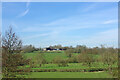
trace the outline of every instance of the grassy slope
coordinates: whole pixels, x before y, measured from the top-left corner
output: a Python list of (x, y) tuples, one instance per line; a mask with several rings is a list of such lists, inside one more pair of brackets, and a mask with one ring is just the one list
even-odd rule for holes
[[(84, 67), (84, 69), (89, 67), (85, 66), (84, 66), (80, 63), (69, 63), (69, 66), (65, 67), (58, 67), (58, 65), (54, 64), (46, 64), (41, 66), (43, 67), (37, 68), (33, 68), (36, 69), (83, 69)], [(61, 56), (63, 58), (67, 58), (67, 57), (64, 53), (64, 51), (59, 51), (58, 53), (54, 51), (48, 51), (50, 52), (45, 52), (44, 54), (44, 58), (49, 62), (50, 62), (57, 56)], [(31, 59), (35, 60), (35, 56), (38, 56), (36, 55), (41, 53), (38, 51), (30, 53), (24, 53), (24, 55), (28, 58), (33, 58)], [(103, 67), (103, 64), (99, 63), (95, 64), (93, 64), (92, 67), (96, 67), (99, 68), (97, 67), (101, 68), (105, 68), (109, 66), (105, 65)], [(94, 57), (99, 57), (99, 55), (94, 55)], [(75, 53), (73, 54), (77, 56), (79, 54)], [(115, 67), (116, 67), (116, 65), (112, 65)]]
[[(60, 53), (55, 52), (51, 51), (49, 52), (45, 52), (44, 54), (44, 58), (49, 62), (50, 62), (57, 56), (61, 56), (63, 58), (67, 58), (67, 55), (66, 57), (63, 51), (60, 51)], [(34, 61), (35, 58), (34, 57), (41, 52), (37, 51), (36, 52), (28, 53), (24, 53), (24, 55), (28, 58), (32, 58)]]
[(105, 72), (83, 72), (85, 73), (79, 72), (32, 72), (31, 75), (28, 76), (31, 78), (112, 78), (112, 76), (111, 76)]
[[(65, 51), (48, 51), (43, 53), (44, 54), (44, 58), (49, 62), (50, 62), (57, 56), (59, 56), (65, 59), (66, 58), (68, 58), (64, 52)], [(27, 53), (23, 53), (25, 57), (30, 58), (32, 58), (34, 61), (35, 58), (33, 57), (38, 56), (36, 55), (41, 53), (42, 52), (36, 51), (35, 52)], [(79, 53), (73, 53), (73, 55), (77, 56)], [(99, 57), (99, 55), (94, 55), (95, 58)]]
[[(28, 76), (31, 78), (111, 78), (111, 76), (106, 72), (83, 72), (85, 73), (81, 72), (32, 72), (32, 74)], [(69, 63), (69, 66), (67, 67), (59, 67), (55, 64), (46, 64), (41, 66), (43, 67), (37, 68), (33, 68), (36, 69), (73, 69), (80, 68), (78, 69), (88, 68), (87, 66), (83, 66), (81, 63)], [(63, 50), (61, 53), (53, 52), (47, 52), (43, 53), (45, 54), (44, 56), (47, 61), (50, 62), (54, 59), (55, 56), (60, 56), (64, 58), (67, 58), (64, 53)], [(35, 60), (34, 56), (37, 56), (35, 55), (41, 53), (37, 51), (38, 52), (27, 53), (23, 54), (28, 58), (33, 58), (31, 59)], [(92, 65), (94, 67), (106, 67), (108, 66), (104, 66), (100, 63)], [(99, 55), (95, 55), (95, 57), (99, 57)], [(73, 55), (77, 55), (79, 54), (75, 54)], [(117, 65), (112, 65), (115, 66)]]
[[(80, 63), (69, 63), (69, 66), (65, 67), (58, 67), (58, 65), (54, 64), (46, 64), (41, 66), (43, 67), (37, 68), (33, 68), (36, 69), (77, 69), (75, 68), (79, 69), (88, 68), (87, 66), (84, 66)], [(49, 62), (50, 62), (57, 56), (61, 56), (63, 58), (67, 58), (67, 57), (64, 53), (64, 51), (59, 51), (59, 53), (58, 53), (54, 51), (48, 51), (50, 52), (45, 52), (44, 54), (44, 58)], [(24, 55), (28, 58), (32, 58), (34, 60), (36, 59), (34, 57), (41, 52), (37, 51), (36, 52), (28, 53), (24, 53)], [(102, 63), (95, 63), (97, 64), (93, 64), (92, 67), (98, 67), (96, 68), (100, 67), (98, 68), (105, 68), (109, 66), (105, 65), (104, 64), (104, 67)], [(94, 57), (99, 57), (99, 55), (94, 55)], [(73, 54), (77, 56), (79, 54), (75, 53)], [(118, 65), (113, 65), (113, 67), (116, 67)]]

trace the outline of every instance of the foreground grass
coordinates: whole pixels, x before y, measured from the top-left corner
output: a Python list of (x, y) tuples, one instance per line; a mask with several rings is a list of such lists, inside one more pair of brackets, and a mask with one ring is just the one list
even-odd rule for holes
[(30, 76), (29, 74), (27, 77), (32, 78), (111, 78), (113, 77), (106, 72), (32, 72)]

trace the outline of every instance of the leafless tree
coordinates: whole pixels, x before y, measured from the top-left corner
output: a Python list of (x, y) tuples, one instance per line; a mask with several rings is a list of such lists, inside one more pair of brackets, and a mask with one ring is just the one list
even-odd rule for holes
[[(18, 53), (21, 51), (22, 42), (13, 31), (11, 27), (10, 27), (8, 31), (5, 32), (7, 33), (3, 36), (2, 43), (2, 69), (3, 77), (8, 78), (13, 77), (11, 78), (16, 77), (24, 77), (21, 75), (25, 74), (30, 71), (30, 68), (27, 68), (24, 66), (29, 64), (29, 60), (24, 58), (22, 55), (23, 54), (15, 54)], [(20, 66), (21, 66), (21, 68), (17, 68)], [(21, 76), (16, 76), (19, 75)]]
[(7, 48), (8, 53), (15, 53), (15, 52), (19, 53), (21, 51), (22, 43), (22, 42), (15, 33), (15, 31), (14, 33), (12, 27), (9, 27), (8, 32), (7, 30), (5, 34), (2, 38), (2, 45), (6, 50)]

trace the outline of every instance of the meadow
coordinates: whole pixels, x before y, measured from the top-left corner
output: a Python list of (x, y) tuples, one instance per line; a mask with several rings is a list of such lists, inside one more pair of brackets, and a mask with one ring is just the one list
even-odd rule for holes
[[(37, 56), (37, 55), (42, 53), (43, 54), (45, 55), (43, 56), (46, 60), (49, 63), (45, 64), (42, 64), (42, 65), (40, 68), (38, 64), (35, 65), (37, 66), (32, 68), (33, 72), (29, 73), (31, 74), (26, 77), (35, 78), (110, 78), (114, 77), (111, 75), (106, 71), (100, 71), (88, 72), (90, 71), (86, 72), (88, 71), (84, 72), (78, 71), (79, 72), (75, 71), (73, 71), (71, 70), (75, 70), (82, 69), (80, 70), (87, 69), (104, 69), (110, 67), (106, 64), (104, 64), (100, 62), (94, 62), (91, 67), (84, 65), (81, 63), (68, 63), (68, 66), (59, 66), (56, 64), (52, 63), (52, 61), (56, 56), (60, 56), (64, 59), (68, 59), (68, 58), (64, 52), (65, 51), (47, 51), (43, 52), (39, 51), (33, 51), (35, 52), (27, 53), (23, 53), (24, 57), (28, 59), (29, 58), (31, 58), (33, 61), (36, 60), (35, 56)], [(94, 55), (96, 54), (92, 55), (95, 57), (93, 58), (98, 58), (101, 56), (98, 54)], [(74, 56), (78, 56), (80, 54), (78, 53), (73, 53)], [(117, 67), (117, 64), (113, 64), (115, 65), (112, 65), (112, 67)], [(55, 71), (51, 71), (51, 70), (55, 70), (54, 69), (58, 71), (53, 72)], [(39, 70), (43, 70), (44, 71), (39, 71)], [(50, 69), (50, 71), (47, 71), (48, 70)], [(29, 67), (29, 65), (26, 66)], [(71, 71), (69, 71), (70, 69)], [(61, 72), (62, 71), (64, 72)]]

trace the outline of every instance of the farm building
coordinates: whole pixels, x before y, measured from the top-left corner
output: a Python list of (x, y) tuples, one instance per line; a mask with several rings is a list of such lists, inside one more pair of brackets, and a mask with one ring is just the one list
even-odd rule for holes
[(45, 51), (60, 51), (65, 49), (57, 48), (51, 48), (50, 47), (42, 49)]

